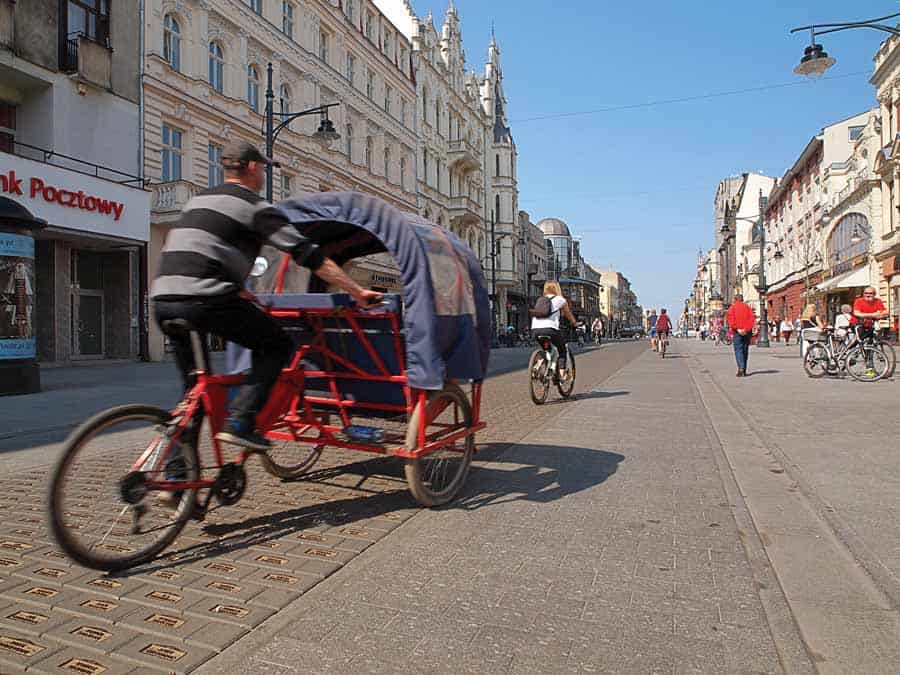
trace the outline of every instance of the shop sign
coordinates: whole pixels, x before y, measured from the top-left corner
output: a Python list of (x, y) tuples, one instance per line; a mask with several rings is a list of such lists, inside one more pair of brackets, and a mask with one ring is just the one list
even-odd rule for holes
[(55, 166), (0, 152), (0, 195), (6, 195), (19, 202), (37, 217), (44, 219), (52, 226), (128, 238), (149, 241), (150, 195), (148, 191)]
[(36, 344), (34, 330), (34, 239), (29, 236), (0, 232), (0, 360), (35, 358), (36, 354)]

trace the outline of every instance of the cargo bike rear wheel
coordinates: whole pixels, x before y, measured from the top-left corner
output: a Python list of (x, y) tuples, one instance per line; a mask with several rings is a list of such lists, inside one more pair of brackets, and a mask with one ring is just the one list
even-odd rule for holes
[[(452, 500), (460, 490), (466, 479), (474, 452), (474, 433), (469, 433), (421, 457), (406, 459), (405, 475), (411, 493), (420, 504), (429, 507), (442, 505)], [(441, 391), (429, 394), (425, 404), (416, 406), (409, 419), (406, 440), (406, 450), (421, 449), (419, 432), (423, 424), (426, 444), (437, 442), (463, 429), (470, 429), (472, 425), (471, 407), (463, 390), (455, 384), (447, 383)]]

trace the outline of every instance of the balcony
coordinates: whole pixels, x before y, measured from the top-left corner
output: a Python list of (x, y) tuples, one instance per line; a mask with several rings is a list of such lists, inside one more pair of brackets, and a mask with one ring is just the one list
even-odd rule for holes
[(156, 184), (151, 186), (153, 193), (151, 204), (151, 211), (154, 222), (164, 224), (177, 222), (183, 208), (192, 197), (204, 188), (186, 180), (169, 182)]
[(68, 35), (63, 50), (60, 56), (60, 71), (70, 74), (71, 78), (82, 84), (90, 85), (102, 89), (111, 89), (111, 49), (79, 33)]
[(449, 212), (451, 221), (457, 222), (462, 225), (477, 223), (482, 220), (482, 208), (472, 199), (466, 196), (456, 196), (450, 198), (450, 205)]
[(448, 150), (448, 162), (451, 168), (457, 168), (464, 171), (472, 171), (478, 169), (480, 165), (479, 154), (473, 145), (467, 139), (458, 139), (449, 141)]
[(12, 48), (14, 45), (15, 32), (14, 34), (14, 21), (15, 3), (11, 0), (0, 0), (0, 46), (8, 48)]
[(516, 180), (511, 176), (492, 176), (490, 180), (491, 180), (492, 186), (496, 188), (515, 188), (516, 184)]

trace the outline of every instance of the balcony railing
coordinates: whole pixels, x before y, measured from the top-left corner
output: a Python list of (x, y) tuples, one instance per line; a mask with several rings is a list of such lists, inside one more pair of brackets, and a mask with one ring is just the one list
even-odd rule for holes
[[(40, 147), (16, 141), (8, 142), (6, 146), (0, 146), (0, 150), (6, 151), (17, 156), (103, 179), (126, 185), (130, 184), (134, 187), (143, 187), (145, 181), (141, 177)], [(11, 146), (10, 150), (5, 149)]]
[(457, 219), (470, 222), (479, 221), (481, 217), (482, 210), (480, 205), (474, 200), (467, 196), (455, 196), (450, 198), (450, 213), (451, 219)]
[(165, 213), (180, 212), (190, 199), (204, 188), (186, 180), (173, 181), (151, 185), (153, 191), (152, 210), (158, 213)]
[(470, 143), (467, 139), (457, 139), (449, 141), (448, 152), (448, 160), (451, 165), (457, 165), (461, 168), (468, 170), (473, 170), (478, 168), (479, 164), (479, 154), (474, 145)]
[(111, 86), (111, 50), (108, 45), (108, 40), (98, 41), (91, 38), (80, 32), (68, 34), (61, 47), (59, 58), (61, 71), (69, 74), (78, 81), (108, 90)]
[(78, 50), (80, 34), (77, 33), (66, 37), (62, 52), (60, 55), (60, 70), (65, 73), (73, 73), (78, 71)]

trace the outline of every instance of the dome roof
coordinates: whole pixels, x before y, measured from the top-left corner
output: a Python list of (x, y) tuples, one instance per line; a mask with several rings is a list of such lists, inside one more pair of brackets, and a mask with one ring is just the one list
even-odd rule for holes
[(537, 225), (543, 232), (546, 236), (554, 236), (554, 235), (571, 237), (571, 235), (568, 227), (564, 221), (556, 218), (545, 218), (538, 222)]

